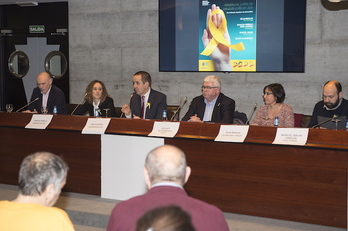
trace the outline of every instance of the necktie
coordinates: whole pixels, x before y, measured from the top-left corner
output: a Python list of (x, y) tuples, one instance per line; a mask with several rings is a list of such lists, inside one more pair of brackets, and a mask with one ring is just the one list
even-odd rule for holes
[(141, 104), (142, 102), (141, 107), (141, 118), (144, 118), (145, 107), (144, 104), (145, 100), (145, 96), (143, 96), (141, 97), (142, 101)]

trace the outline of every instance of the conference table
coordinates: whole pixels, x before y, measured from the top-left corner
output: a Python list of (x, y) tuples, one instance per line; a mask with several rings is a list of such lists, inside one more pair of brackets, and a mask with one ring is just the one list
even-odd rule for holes
[[(165, 144), (175, 145), (185, 152), (188, 164), (192, 169), (192, 174), (185, 188), (189, 195), (215, 205), (225, 212), (250, 215), (344, 228), (347, 226), (347, 177), (348, 131), (317, 129), (309, 129), (307, 143), (303, 145), (280, 145), (272, 144), (277, 131), (277, 127), (250, 126), (244, 143), (214, 141), (219, 131), (221, 124), (211, 123), (199, 123), (179, 122), (180, 126), (176, 135), (172, 138), (163, 138)], [(29, 154), (39, 151), (49, 151), (63, 157), (68, 163), (70, 168), (65, 191), (97, 195), (101, 195), (102, 163), (101, 165), (102, 135), (81, 133), (89, 117), (84, 116), (54, 115), (51, 122), (46, 129), (25, 129), (33, 114), (0, 112), (0, 183), (17, 185), (19, 166), (23, 158)], [(105, 134), (115, 136), (141, 137), (147, 139), (154, 126), (154, 120), (136, 120), (120, 118), (111, 118)], [(124, 151), (121, 155), (128, 155)]]

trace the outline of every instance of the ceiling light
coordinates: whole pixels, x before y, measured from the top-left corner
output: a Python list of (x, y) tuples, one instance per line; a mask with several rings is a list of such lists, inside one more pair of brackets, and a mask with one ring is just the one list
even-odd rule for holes
[(16, 2), (16, 4), (22, 7), (34, 6), (38, 6), (38, 2), (31, 2), (27, 1), (29, 2)]

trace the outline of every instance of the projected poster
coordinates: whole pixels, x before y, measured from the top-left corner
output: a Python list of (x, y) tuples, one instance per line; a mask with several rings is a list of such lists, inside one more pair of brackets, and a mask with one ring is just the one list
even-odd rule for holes
[(202, 0), (199, 11), (199, 25), (200, 29), (199, 38), (199, 71), (224, 71), (228, 72), (233, 71), (252, 72), (256, 72), (256, 0), (216, 0), (214, 1)]

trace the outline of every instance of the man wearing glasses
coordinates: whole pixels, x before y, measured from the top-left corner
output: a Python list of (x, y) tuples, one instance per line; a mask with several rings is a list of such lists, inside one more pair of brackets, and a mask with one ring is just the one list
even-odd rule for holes
[(221, 93), (221, 81), (219, 77), (213, 75), (205, 76), (202, 87), (202, 95), (195, 97), (192, 101), (188, 111), (182, 119), (182, 121), (195, 122), (205, 122), (228, 123), (233, 123), (233, 116), (235, 109), (235, 101)]
[(332, 80), (325, 83), (323, 87), (322, 94), (322, 100), (317, 103), (314, 108), (313, 111), (310, 123), (308, 125), (309, 128), (313, 128), (340, 129), (344, 129), (346, 124), (346, 120), (348, 115), (348, 101), (343, 98), (342, 85), (337, 81)]

